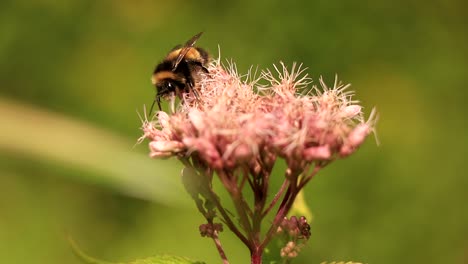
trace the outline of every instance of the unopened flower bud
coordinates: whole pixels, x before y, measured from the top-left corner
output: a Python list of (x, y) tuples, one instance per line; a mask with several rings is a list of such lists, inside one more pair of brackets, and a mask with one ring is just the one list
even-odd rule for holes
[(213, 238), (214, 237), (218, 235), (216, 234), (223, 231), (223, 227), (221, 223), (208, 223), (206, 224), (201, 224), (199, 227), (200, 235), (203, 237), (209, 237)]
[(178, 141), (153, 141), (148, 144), (152, 152), (169, 152), (176, 153), (181, 151), (185, 148), (184, 144)]
[(352, 146), (357, 147), (362, 144), (369, 133), (370, 133), (371, 129), (369, 125), (365, 123), (362, 123), (355, 127), (348, 136), (347, 143), (351, 145)]
[(152, 158), (163, 158), (161, 159), (172, 157), (173, 155), (173, 153), (171, 152), (163, 152), (153, 151), (151, 152), (150, 152), (149, 156)]
[(286, 246), (281, 249), (280, 253), (281, 257), (286, 258), (293, 258), (297, 257), (299, 250), (300, 252), (300, 247), (298, 247), (294, 241), (289, 241), (286, 245)]
[(331, 151), (328, 145), (322, 145), (324, 146), (311, 147), (304, 150), (303, 153), (304, 159), (308, 161), (321, 160), (326, 160), (331, 158)]
[(344, 108), (342, 112), (342, 116), (345, 118), (352, 118), (360, 114), (361, 113), (362, 107), (358, 105), (351, 105), (344, 107)]
[(238, 145), (234, 151), (233, 157), (240, 163), (242, 163), (249, 160), (252, 156), (252, 151), (248, 145), (244, 144), (240, 144), (239, 147)]
[(367, 136), (371, 132), (371, 128), (368, 124), (364, 123), (360, 124), (351, 131), (348, 136), (343, 145), (341, 146), (339, 154), (343, 157), (349, 156), (350, 154), (354, 153), (357, 148), (362, 144)]

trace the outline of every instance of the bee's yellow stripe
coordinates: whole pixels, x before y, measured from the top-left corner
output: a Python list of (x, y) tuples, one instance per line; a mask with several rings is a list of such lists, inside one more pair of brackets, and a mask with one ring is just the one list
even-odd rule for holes
[(154, 74), (153, 73), (152, 80), (152, 84), (155, 85), (162, 80), (167, 79), (175, 79), (177, 78), (176, 74), (175, 74), (171, 71), (160, 71), (162, 72), (158, 72)]
[[(184, 58), (186, 59), (193, 60), (199, 60), (201, 55), (197, 49), (192, 47), (189, 50), (185, 56)], [(167, 55), (165, 60), (177, 60), (177, 59), (179, 55), (182, 50), (182, 47), (181, 49), (177, 49), (171, 52)]]
[(176, 60), (178, 57), (182, 49), (177, 49), (173, 51), (172, 51), (166, 56), (165, 60), (171, 61), (172, 60)]

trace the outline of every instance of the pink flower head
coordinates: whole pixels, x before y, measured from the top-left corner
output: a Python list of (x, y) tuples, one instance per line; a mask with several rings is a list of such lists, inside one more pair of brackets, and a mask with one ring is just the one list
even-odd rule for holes
[[(362, 107), (352, 100), (352, 93), (346, 89), (350, 86), (336, 82), (329, 88), (320, 78), (321, 92), (315, 85), (307, 90), (310, 80), (301, 68), (294, 64), (290, 73), (281, 62), (281, 69), (275, 66), (279, 78), (270, 71), (263, 72), (259, 78), (253, 81), (242, 81), (233, 65), (226, 71), (217, 60), (209, 66), (209, 72), (196, 87), (199, 99), (189, 93), (185, 94), (183, 101), (178, 107), (177, 111), (169, 115), (163, 112), (158, 112), (156, 121), (145, 122), (143, 126), (144, 135), (150, 142), (151, 157), (189, 156), (195, 153), (207, 167), (218, 169), (237, 167), (247, 165), (253, 160), (258, 160), (265, 151), (288, 160), (303, 160), (303, 165), (317, 161), (332, 161), (338, 156), (343, 157), (349, 155), (361, 145), (372, 129), (371, 122), (364, 122)], [(258, 85), (261, 80), (268, 81), (269, 85)]]

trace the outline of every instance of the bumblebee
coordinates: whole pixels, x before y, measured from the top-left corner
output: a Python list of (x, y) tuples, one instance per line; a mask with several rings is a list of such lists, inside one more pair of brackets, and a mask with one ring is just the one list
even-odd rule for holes
[(193, 92), (196, 97), (199, 97), (195, 88), (195, 84), (199, 81), (201, 72), (208, 73), (207, 67), (209, 60), (209, 55), (204, 49), (194, 46), (197, 40), (199, 39), (203, 32), (200, 32), (187, 41), (184, 45), (179, 45), (173, 48), (166, 56), (161, 63), (156, 66), (152, 76), (152, 83), (156, 88), (156, 97), (150, 111), (151, 113), (155, 102), (158, 104), (159, 110), (161, 110), (161, 98), (167, 97), (169, 95), (177, 95), (181, 97), (182, 93)]

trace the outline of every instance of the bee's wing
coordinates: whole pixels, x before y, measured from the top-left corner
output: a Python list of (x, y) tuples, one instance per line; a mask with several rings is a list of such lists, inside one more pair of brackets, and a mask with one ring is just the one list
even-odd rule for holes
[(204, 32), (200, 32), (187, 41), (180, 52), (175, 62), (172, 70), (174, 71), (185, 56), (188, 52), (195, 44), (196, 42), (200, 37), (203, 33)]

